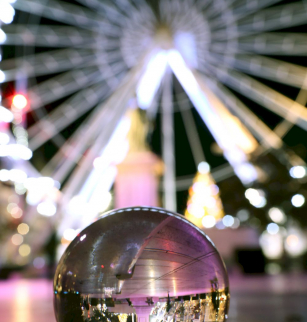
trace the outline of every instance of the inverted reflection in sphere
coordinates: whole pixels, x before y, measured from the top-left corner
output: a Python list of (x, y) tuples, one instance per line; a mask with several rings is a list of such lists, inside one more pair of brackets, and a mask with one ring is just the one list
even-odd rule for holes
[(94, 321), (117, 322), (129, 322), (194, 321), (226, 321), (229, 304), (229, 293), (228, 278), (223, 261), (210, 239), (200, 230), (182, 216), (159, 208), (140, 207), (120, 209), (103, 214), (101, 218), (78, 234), (62, 256), (56, 271), (54, 281), (54, 305), (57, 322), (87, 322)]

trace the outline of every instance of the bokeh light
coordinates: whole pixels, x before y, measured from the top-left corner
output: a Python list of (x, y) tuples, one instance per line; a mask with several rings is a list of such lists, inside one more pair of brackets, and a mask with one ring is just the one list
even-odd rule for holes
[(224, 215), (223, 221), (222, 219), (224, 225), (226, 226), (224, 227), (230, 227), (234, 224), (235, 220), (234, 222), (234, 217), (230, 215), (226, 215), (225, 217)]
[(279, 231), (279, 226), (275, 223), (271, 223), (267, 225), (267, 231), (269, 234), (274, 235), (278, 233)]
[(18, 234), (14, 234), (11, 238), (12, 243), (17, 246), (21, 245), (23, 242), (24, 241), (24, 237), (22, 235)]
[(25, 223), (22, 223), (18, 225), (17, 230), (19, 234), (24, 235), (28, 234), (29, 230), (29, 226)]
[(37, 207), (37, 212), (42, 215), (48, 217), (54, 216), (56, 214), (57, 208), (55, 204), (51, 201), (45, 201), (40, 203), (39, 203)]
[(202, 219), (202, 223), (205, 228), (210, 228), (214, 227), (216, 223), (216, 219), (213, 216), (209, 215), (207, 216), (206, 216)]
[(289, 172), (291, 177), (293, 178), (297, 178), (297, 179), (305, 177), (307, 173), (306, 168), (307, 167), (301, 166), (295, 166), (291, 168)]
[(270, 219), (276, 223), (280, 224), (284, 224), (286, 221), (286, 216), (283, 211), (279, 208), (275, 207), (271, 207), (268, 212)]
[(12, 103), (14, 107), (20, 110), (24, 109), (27, 106), (28, 102), (25, 96), (21, 94), (16, 94), (13, 98)]
[(69, 228), (65, 230), (63, 236), (66, 240), (71, 241), (77, 236), (77, 231), (73, 229)]
[(36, 257), (33, 261), (33, 266), (38, 269), (42, 269), (45, 266), (46, 262), (44, 258), (42, 257)]
[(198, 170), (201, 174), (205, 174), (209, 172), (210, 170), (210, 165), (206, 162), (201, 162), (198, 166)]
[(20, 246), (18, 252), (19, 250), (19, 254), (24, 257), (29, 256), (29, 255), (31, 252), (31, 248), (28, 244), (24, 244)]
[(293, 206), (298, 208), (299, 207), (303, 206), (305, 202), (305, 198), (304, 196), (300, 194), (298, 194), (294, 195), (291, 199), (291, 202)]

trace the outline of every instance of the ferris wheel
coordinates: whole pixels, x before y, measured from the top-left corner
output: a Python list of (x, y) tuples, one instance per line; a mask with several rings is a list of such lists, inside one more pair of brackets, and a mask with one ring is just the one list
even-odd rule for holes
[[(3, 85), (13, 82), (28, 99), (29, 107), (26, 113), (31, 114), (29, 124), (25, 126), (28, 137), (28, 146), (34, 156), (51, 145), (56, 151), (45, 166), (39, 169), (42, 177), (51, 177), (63, 186), (61, 192), (67, 201), (86, 191), (94, 191), (99, 182), (104, 182), (104, 188), (107, 192), (113, 184), (115, 175), (114, 164), (123, 158), (127, 152), (126, 137), (129, 130), (129, 122), (125, 116), (128, 110), (137, 106), (145, 110), (149, 118), (155, 119), (159, 105), (162, 117), (163, 141), (163, 157), (167, 170), (167, 181), (175, 181), (174, 132), (167, 130), (173, 127), (172, 113), (176, 109), (181, 112), (196, 165), (205, 159), (190, 108), (194, 107), (236, 174), (245, 185), (257, 180), (257, 170), (250, 161), (250, 155), (270, 149), (281, 149), (284, 145), (282, 139), (293, 125), (307, 130), (306, 90), (307, 86), (306, 66), (287, 61), (286, 57), (301, 57), (307, 54), (307, 35), (292, 29), (306, 23), (307, 5), (305, 1), (255, 0), (157, 0), (78, 0), (70, 1), (48, 0), (8, 0), (17, 12), (13, 24), (3, 24), (0, 36), (3, 51), (14, 48), (15, 55), (3, 58), (0, 77)], [(268, 126), (248, 103), (257, 104), (256, 111), (267, 110), (277, 115), (282, 121), (274, 128)], [(168, 192), (166, 208), (174, 208), (175, 185)], [(103, 168), (98, 175), (92, 165), (97, 157), (102, 158)], [(290, 98), (282, 89), (293, 88), (295, 95)], [(3, 105), (8, 104), (9, 100), (4, 98)], [(55, 187), (49, 179), (50, 188)], [(281, 83), (283, 87), (274, 86)], [(88, 200), (94, 196), (87, 195)]]

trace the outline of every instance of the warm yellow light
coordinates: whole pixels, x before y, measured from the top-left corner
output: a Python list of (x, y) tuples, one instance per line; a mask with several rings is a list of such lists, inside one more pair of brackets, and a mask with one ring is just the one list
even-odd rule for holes
[(28, 102), (25, 96), (20, 94), (16, 94), (18, 95), (15, 95), (12, 101), (13, 106), (18, 109), (21, 110), (25, 108), (27, 106)]
[(19, 249), (19, 254), (24, 257), (28, 256), (30, 254), (31, 250), (30, 246), (26, 244), (24, 244), (20, 246)]
[(30, 302), (32, 298), (31, 299), (30, 292), (31, 286), (30, 282), (24, 281), (26, 280), (20, 280), (22, 281), (17, 281), (16, 287), (14, 287), (14, 298), (13, 296), (12, 306), (14, 307), (12, 319), (10, 319), (10, 321), (15, 322), (33, 322), (32, 313)]
[(248, 154), (253, 152), (257, 147), (257, 143), (256, 141), (250, 133), (243, 125), (239, 120), (239, 119), (235, 117), (230, 114), (230, 115), (226, 116), (225, 120), (225, 124), (227, 121), (228, 128), (234, 141), (244, 152)]
[(119, 314), (118, 317), (119, 321), (122, 322), (126, 322), (128, 317), (128, 314), (122, 313), (124, 314)]
[(71, 241), (66, 239), (63, 237), (61, 239), (61, 243), (62, 245), (66, 245), (70, 244)]
[(27, 224), (23, 223), (19, 224), (21, 225), (18, 225), (17, 229), (18, 233), (20, 233), (22, 235), (26, 235), (29, 231), (29, 226)]

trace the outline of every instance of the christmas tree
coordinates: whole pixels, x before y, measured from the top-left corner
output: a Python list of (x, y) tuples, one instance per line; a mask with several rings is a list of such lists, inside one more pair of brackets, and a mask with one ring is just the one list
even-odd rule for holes
[(196, 225), (201, 228), (209, 228), (214, 227), (217, 221), (223, 218), (224, 212), (221, 200), (219, 194), (219, 189), (214, 180), (210, 172), (210, 167), (208, 163), (203, 162), (198, 166), (198, 171), (195, 177), (192, 185), (189, 190), (189, 196), (187, 204), (187, 208), (185, 212), (185, 216)]

